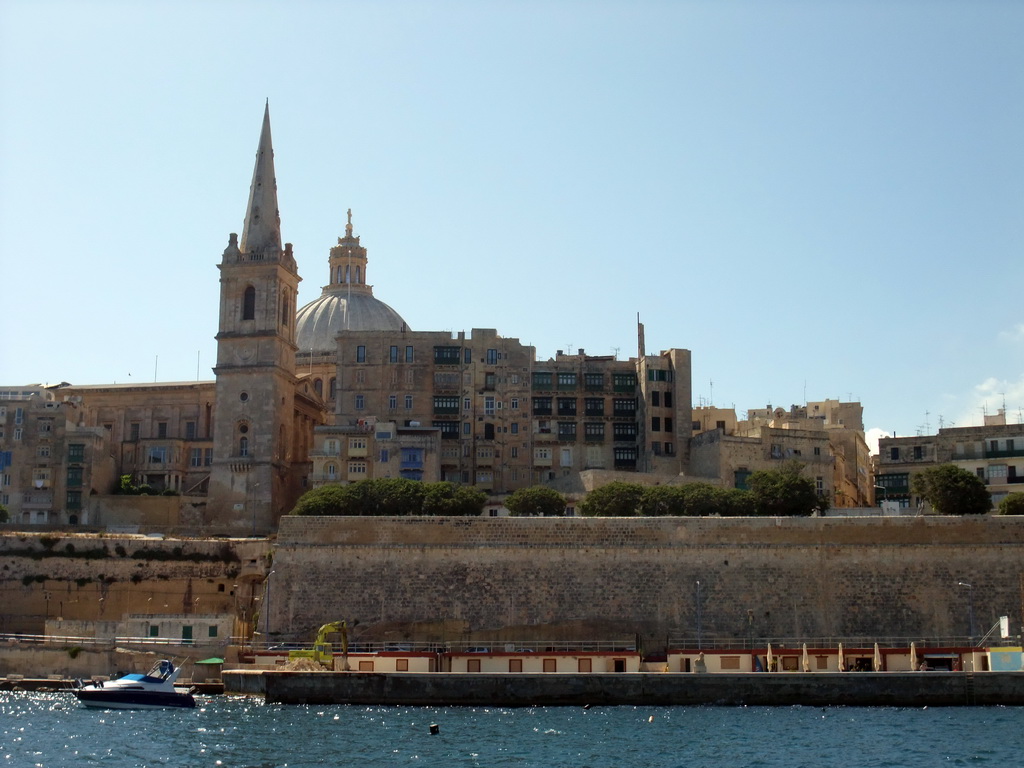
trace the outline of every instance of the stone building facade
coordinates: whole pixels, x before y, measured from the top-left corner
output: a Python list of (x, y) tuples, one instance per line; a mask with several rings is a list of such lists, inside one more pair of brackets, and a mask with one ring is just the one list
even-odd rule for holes
[(1011, 492), (1024, 492), (1024, 424), (1006, 424), (1005, 410), (999, 410), (997, 414), (985, 417), (985, 425), (978, 427), (953, 427), (941, 429), (936, 435), (907, 437), (888, 437), (880, 439), (877, 472), (875, 479), (879, 500), (893, 502), (902, 507), (913, 507), (925, 511), (928, 503), (911, 492), (912, 477), (925, 469), (946, 463), (951, 463), (975, 474), (984, 481), (996, 505)]

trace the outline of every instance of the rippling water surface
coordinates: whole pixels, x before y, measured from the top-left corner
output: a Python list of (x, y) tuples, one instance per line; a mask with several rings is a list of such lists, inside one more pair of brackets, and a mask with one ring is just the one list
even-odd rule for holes
[[(303, 768), (307, 766), (535, 766), (547, 768), (623, 768), (727, 766), (809, 767), (1024, 766), (1024, 708), (812, 708), (636, 707), (503, 709), (268, 705), (254, 698), (198, 697), (198, 709), (150, 711), (86, 710), (69, 693), (0, 693), (0, 766), (55, 768), (59, 766), (204, 766), (234, 768)], [(430, 724), (438, 724), (439, 734), (430, 735)]]

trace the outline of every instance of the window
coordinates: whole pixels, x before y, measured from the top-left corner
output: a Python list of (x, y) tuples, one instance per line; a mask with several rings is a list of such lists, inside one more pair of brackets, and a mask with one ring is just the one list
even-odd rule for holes
[(550, 461), (551, 457), (551, 448), (536, 448), (534, 452), (535, 458), (538, 461)]
[(396, 672), (407, 672), (409, 669), (409, 659), (396, 659)]
[(816, 489), (817, 494), (819, 495), (823, 494), (824, 490), (824, 480), (822, 476), (817, 476), (815, 481)]
[(544, 658), (543, 661), (543, 672), (548, 673), (553, 673), (557, 671), (557, 659), (553, 658)]
[(204, 460), (203, 462), (204, 466), (208, 466), (212, 465), (213, 449), (211, 448), (205, 448), (204, 451)]
[(576, 436), (576, 422), (558, 422), (558, 437), (562, 440), (575, 440)]
[(660, 392), (655, 390), (651, 392), (651, 405), (654, 407), (660, 407)]
[(361, 394), (357, 394), (354, 398), (354, 408), (357, 410), (363, 410), (365, 407), (365, 397)]
[(159, 625), (149, 625), (148, 632), (148, 637), (159, 637)]
[(552, 374), (549, 372), (533, 372), (532, 379), (533, 388), (538, 389), (550, 389), (552, 386)]
[(648, 369), (648, 381), (670, 381), (671, 379), (669, 370), (664, 370)]
[(405, 409), (410, 411), (413, 407), (413, 395), (405, 395)]
[(337, 385), (337, 381), (335, 377), (331, 377), (329, 385), (329, 396), (330, 400), (336, 400)]
[(465, 397), (463, 400), (463, 410), (469, 412), (472, 408), (472, 403), (471, 398)]
[(132, 442), (137, 442), (140, 438), (140, 426), (139, 422), (132, 422), (130, 425), (130, 435), (129, 440)]
[(510, 399), (510, 408), (514, 410), (518, 410), (519, 406), (519, 400), (516, 396)]
[(586, 422), (584, 431), (585, 437), (588, 441), (603, 441), (605, 431), (603, 422)]
[(195, 421), (187, 421), (185, 425), (185, 436), (186, 440), (195, 440), (196, 438), (197, 430), (196, 432), (197, 425)]
[(816, 456), (820, 456), (821, 454), (821, 449), (819, 446), (815, 446), (813, 450), (813, 454)]
[(604, 398), (584, 398), (584, 412), (586, 416), (604, 416)]
[(168, 454), (168, 450), (166, 446), (151, 446), (148, 450), (148, 463), (154, 464), (159, 463), (166, 463)]
[(673, 432), (673, 425), (672, 418), (668, 417), (664, 417), (664, 432)]
[(414, 362), (414, 347), (410, 345), (405, 347), (405, 362), (409, 363)]
[(83, 468), (80, 466), (72, 466), (67, 468), (67, 485), (71, 487), (81, 486), (83, 481)]
[(356, 348), (356, 363), (366, 363), (366, 347), (363, 345), (358, 345)]
[(248, 286), (244, 292), (243, 297), (242, 320), (254, 320), (255, 316), (255, 312), (256, 292), (254, 286)]
[(487, 396), (484, 400), (484, 411), (485, 415), (492, 416), (495, 414), (495, 398), (492, 396)]
[(509, 659), (509, 673), (522, 673), (522, 659), (514, 658), (516, 659)]
[(434, 360), (435, 364), (457, 365), (460, 359), (460, 349), (456, 346), (434, 346)]
[(358, 671), (365, 672), (374, 672), (374, 660), (360, 660), (358, 663)]
[(637, 436), (637, 425), (634, 423), (615, 423), (613, 426), (613, 436), (616, 441), (624, 441), (635, 440)]
[(672, 408), (672, 392), (664, 392), (664, 407), (668, 408)]
[(615, 398), (613, 402), (613, 414), (617, 416), (630, 416), (635, 414), (636, 410), (636, 402), (635, 398)]
[(514, 459), (518, 458), (518, 447), (515, 447), (515, 446), (510, 448), (510, 458)]
[(157, 427), (157, 439), (167, 439), (167, 422), (158, 422)]
[(913, 456), (915, 460), (921, 460), (923, 457), (923, 448), (920, 446), (913, 446)]
[(464, 354), (463, 358), (465, 364), (468, 365), (472, 363), (472, 350), (468, 348), (463, 349)]
[(720, 659), (720, 667), (723, 671), (728, 670), (740, 670), (740, 656), (722, 656)]
[(322, 397), (323, 391), (323, 384), (322, 379), (318, 378), (314, 382), (314, 390), (317, 395)]
[(16, 441), (21, 441), (22, 439), (23, 430), (20, 428), (15, 428), (13, 438)]
[(726, 431), (726, 422), (723, 420), (716, 420), (716, 429), (720, 430), (724, 432)]
[(636, 376), (632, 373), (627, 374), (613, 374), (613, 388), (617, 391), (633, 391), (636, 387)]
[(898, 461), (900, 457), (899, 451), (899, 447), (894, 446), (890, 448), (890, 460), (894, 461)]
[(558, 387), (561, 389), (569, 389), (577, 387), (577, 375), (573, 372), (559, 372), (557, 375)]
[(239, 440), (239, 451), (238, 456), (245, 457), (249, 455), (249, 441), (246, 436), (242, 436)]
[(518, 434), (519, 430), (519, 425), (517, 422), (513, 422), (510, 426), (510, 432), (513, 434)]
[(202, 466), (202, 460), (203, 448), (192, 448), (190, 452), (190, 467), (198, 467)]
[(472, 427), (471, 422), (463, 422), (463, 434), (467, 436), (472, 435)]
[(460, 399), (456, 396), (442, 396), (433, 396), (433, 409), (435, 414), (459, 414)]
[(50, 455), (50, 445), (40, 445), (37, 449), (37, 456), (41, 458), (48, 458)]
[(389, 449), (380, 449), (380, 463), (389, 463)]
[(577, 402), (576, 398), (569, 398), (561, 397), (557, 399), (558, 415), (567, 416), (575, 416), (577, 411)]
[(216, 638), (218, 635), (218, 629), (216, 625), (208, 625), (208, 638)]
[(467, 673), (479, 673), (481, 670), (481, 659), (467, 659)]
[(600, 390), (604, 388), (604, 375), (601, 373), (584, 373), (584, 384), (586, 389), (591, 390)]
[(396, 345), (391, 345), (389, 352), (389, 362), (393, 363), (397, 363), (399, 360), (399, 347)]
[(534, 397), (532, 406), (534, 415), (552, 415), (552, 397)]
[(397, 395), (393, 394), (388, 396), (388, 409), (396, 409), (398, 401)]
[(82, 505), (82, 492), (78, 490), (68, 490), (66, 494), (66, 506), (68, 509), (77, 510), (81, 509)]
[(653, 432), (657, 432), (661, 431), (661, 418), (657, 416), (651, 417), (651, 429)]
[(486, 364), (491, 365), (495, 365), (497, 362), (499, 357), (498, 350), (494, 349), (487, 349), (485, 358)]
[(348, 471), (350, 476), (355, 475), (365, 475), (367, 470), (367, 465), (365, 461), (350, 461), (348, 465)]

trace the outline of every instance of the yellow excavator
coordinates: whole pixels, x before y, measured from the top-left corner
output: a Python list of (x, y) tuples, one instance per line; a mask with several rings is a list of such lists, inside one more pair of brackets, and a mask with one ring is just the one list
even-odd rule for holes
[(325, 624), (319, 628), (313, 647), (309, 649), (302, 649), (289, 651), (289, 661), (308, 659), (330, 669), (334, 669), (333, 645), (327, 642), (327, 636), (333, 633), (337, 633), (341, 635), (342, 658), (342, 668), (345, 672), (350, 670), (348, 662), (348, 627), (346, 621), (336, 621)]

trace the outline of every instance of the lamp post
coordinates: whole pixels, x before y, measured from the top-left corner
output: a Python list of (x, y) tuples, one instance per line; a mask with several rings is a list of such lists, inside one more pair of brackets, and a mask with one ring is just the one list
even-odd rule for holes
[(266, 597), (263, 609), (264, 609), (265, 618), (264, 629), (265, 645), (269, 640), (270, 602), (271, 577), (276, 573), (276, 570), (271, 570), (267, 575), (265, 579), (266, 591)]
[(753, 609), (747, 609), (748, 627), (748, 649), (753, 650), (752, 634), (753, 636)]
[(964, 587), (968, 589), (969, 628), (970, 636), (970, 642), (972, 649), (974, 645), (975, 627), (974, 607), (973, 594), (973, 585), (965, 582), (958, 582), (958, 586)]
[(696, 582), (696, 621), (697, 643), (698, 650), (702, 650), (702, 611), (701, 588), (701, 583), (698, 579)]

